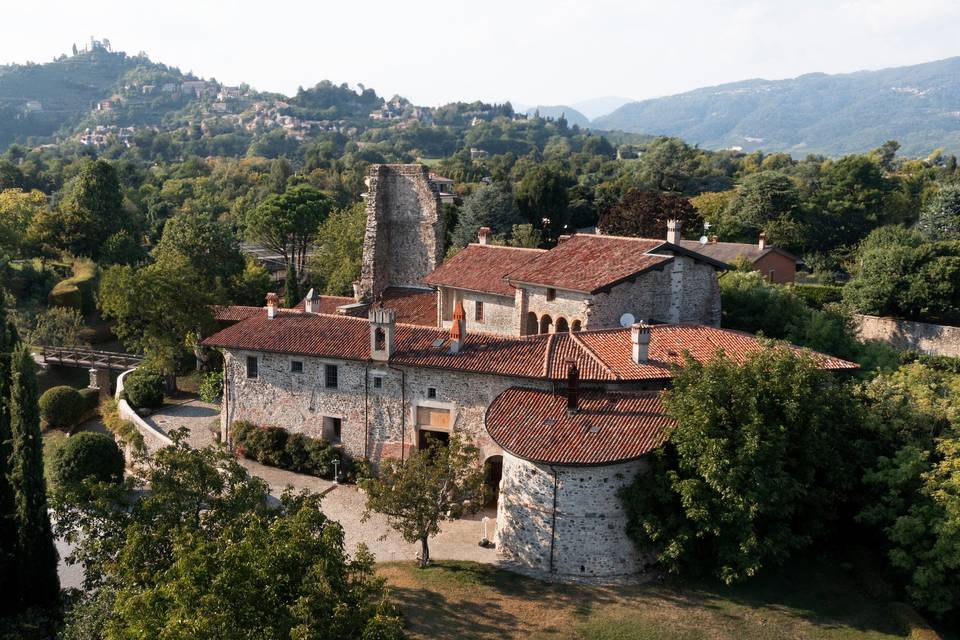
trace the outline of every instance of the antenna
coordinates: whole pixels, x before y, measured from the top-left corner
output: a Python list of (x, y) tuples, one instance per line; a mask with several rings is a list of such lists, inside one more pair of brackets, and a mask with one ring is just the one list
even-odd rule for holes
[(707, 244), (708, 242), (708, 238), (706, 235), (702, 235), (699, 239), (699, 243), (703, 245)]
[(628, 312), (621, 315), (620, 319), (620, 323), (621, 327), (628, 327), (632, 326), (635, 322), (635, 318), (633, 314)]

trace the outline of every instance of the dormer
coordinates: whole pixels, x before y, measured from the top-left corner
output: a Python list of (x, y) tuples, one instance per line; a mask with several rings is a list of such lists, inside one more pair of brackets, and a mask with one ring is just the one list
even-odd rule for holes
[(395, 324), (396, 312), (392, 309), (377, 306), (369, 311), (370, 343), (370, 359), (378, 361), (388, 361), (395, 352)]

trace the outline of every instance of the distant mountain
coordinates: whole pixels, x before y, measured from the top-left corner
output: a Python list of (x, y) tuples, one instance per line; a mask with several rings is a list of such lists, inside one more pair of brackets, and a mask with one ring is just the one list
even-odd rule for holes
[(615, 96), (605, 96), (572, 103), (572, 107), (576, 109), (592, 120), (609, 114), (625, 104), (633, 102), (632, 99)]
[(539, 110), (541, 117), (547, 118), (558, 119), (562, 113), (570, 126), (575, 124), (581, 127), (587, 127), (590, 123), (588, 117), (573, 107), (563, 105), (551, 106), (538, 105), (540, 106), (532, 107), (525, 110), (528, 115), (532, 115)]
[(709, 148), (741, 147), (745, 150), (784, 151), (801, 156), (811, 153), (838, 155), (868, 151), (891, 139), (901, 142), (903, 155), (924, 156), (939, 147), (960, 155), (960, 57), (917, 65), (836, 75), (817, 73), (786, 80), (771, 81), (755, 79), (694, 90), (686, 93), (627, 104), (608, 115), (592, 121), (590, 128), (672, 136)]

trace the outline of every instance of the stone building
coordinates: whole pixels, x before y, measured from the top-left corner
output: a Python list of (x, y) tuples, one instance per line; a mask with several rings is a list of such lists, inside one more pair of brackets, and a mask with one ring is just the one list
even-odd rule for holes
[[(216, 310), (222, 329), (203, 342), (224, 352), (225, 374), (221, 429), (227, 442), (232, 424), (239, 419), (324, 438), (351, 456), (368, 458), (375, 466), (385, 458), (403, 458), (435, 441), (446, 442), (452, 433), (462, 434), (478, 446), (496, 504), (498, 550), (504, 558), (523, 570), (555, 578), (608, 578), (642, 571), (644, 564), (625, 535), (625, 517), (616, 491), (646, 469), (645, 456), (661, 443), (667, 420), (658, 398), (687, 353), (699, 360), (711, 359), (720, 348), (733, 359), (762, 347), (750, 334), (720, 329), (716, 271), (725, 265), (669, 241), (573, 235), (548, 251), (492, 247), (486, 234), (442, 266), (442, 223), (422, 167), (372, 167), (362, 277), (355, 298), (310, 295), (295, 309), (279, 309), (276, 296), (268, 296), (267, 307), (227, 307)], [(824, 368), (847, 369), (855, 365), (817, 353)]]

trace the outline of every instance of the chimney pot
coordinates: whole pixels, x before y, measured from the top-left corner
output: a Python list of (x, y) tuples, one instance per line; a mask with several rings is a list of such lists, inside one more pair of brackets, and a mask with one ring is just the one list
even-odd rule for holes
[(631, 326), (632, 360), (637, 364), (647, 364), (649, 360), (650, 326), (644, 322), (639, 322)]
[(353, 296), (355, 301), (358, 302), (362, 299), (362, 291), (361, 282), (358, 280), (352, 282)]
[(758, 247), (761, 251), (765, 249), (766, 247), (766, 238), (765, 233), (760, 233), (759, 236), (758, 243)]
[(386, 361), (395, 353), (395, 322), (396, 314), (393, 309), (377, 306), (369, 310), (371, 360)]
[(276, 315), (277, 310), (279, 306), (279, 298), (277, 294), (273, 292), (269, 292), (266, 297), (267, 315), (268, 319), (273, 319)]
[(681, 220), (667, 220), (667, 235), (666, 239), (668, 243), (675, 244), (679, 244), (681, 237)]
[(316, 292), (314, 288), (311, 288), (308, 292), (305, 299), (305, 305), (304, 309), (306, 313), (314, 314), (319, 313), (319, 308), (320, 296)]
[(709, 240), (710, 244), (716, 244), (718, 241), (718, 236), (716, 235), (712, 235)]
[(579, 409), (579, 370), (574, 360), (568, 360), (567, 385), (567, 413), (570, 415), (576, 414)]
[(492, 229), (489, 227), (484, 226), (479, 228), (478, 233), (478, 238), (479, 244), (484, 245), (488, 245), (490, 240)]
[(452, 317), (452, 323), (450, 333), (450, 353), (455, 354), (459, 352), (462, 347), (466, 337), (466, 314), (461, 300), (457, 300)]

